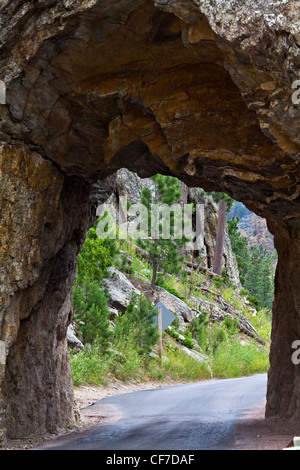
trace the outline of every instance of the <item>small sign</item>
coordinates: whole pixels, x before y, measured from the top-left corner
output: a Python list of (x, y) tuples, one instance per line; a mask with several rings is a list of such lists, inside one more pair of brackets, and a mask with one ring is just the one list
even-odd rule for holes
[[(155, 305), (154, 309), (158, 311), (158, 307), (160, 306), (161, 307), (162, 315), (162, 331), (166, 330), (173, 322), (176, 318), (161, 302), (159, 302)], [(154, 321), (154, 325), (157, 325), (158, 323), (158, 316), (156, 316)]]

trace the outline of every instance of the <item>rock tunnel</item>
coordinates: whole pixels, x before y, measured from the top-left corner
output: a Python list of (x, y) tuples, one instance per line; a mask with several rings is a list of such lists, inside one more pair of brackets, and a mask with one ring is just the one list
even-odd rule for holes
[(299, 78), (300, 56), (300, 24), (298, 2), (234, 0), (112, 0), (108, 3), (97, 0), (4, 0), (0, 7), (0, 79), (6, 83), (6, 104), (0, 105), (0, 353), (0, 440), (54, 431), (73, 420), (73, 392), (65, 333), (70, 322), (70, 302), (77, 257), (89, 228), (95, 220), (97, 206), (106, 200), (114, 186), (114, 172), (123, 167), (146, 177), (159, 173), (176, 176), (190, 186), (225, 192), (267, 220), (278, 253), (267, 398), (266, 416), (298, 417), (300, 413), (300, 367), (292, 363), (292, 342), (300, 338), (300, 105), (293, 99), (293, 83)]

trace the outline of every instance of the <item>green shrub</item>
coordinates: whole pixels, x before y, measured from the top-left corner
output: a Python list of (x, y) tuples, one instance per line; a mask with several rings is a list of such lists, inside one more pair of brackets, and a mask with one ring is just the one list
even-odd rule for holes
[(140, 353), (140, 351), (135, 344), (129, 343), (128, 342), (126, 348), (124, 348), (120, 344), (116, 345), (118, 351), (123, 352), (124, 358), (121, 362), (116, 355), (114, 359), (111, 364), (111, 370), (114, 377), (118, 379), (123, 381), (134, 380), (141, 380), (144, 375), (143, 361), (143, 357)]
[(127, 345), (132, 342), (139, 351), (140, 354), (146, 354), (150, 352), (152, 347), (158, 342), (158, 331), (157, 326), (154, 325), (154, 321), (157, 314), (152, 303), (148, 302), (144, 295), (139, 296), (135, 294), (133, 294), (124, 315), (116, 319), (116, 326), (114, 336), (117, 343), (121, 341)]
[(105, 385), (109, 382), (110, 376), (110, 368), (111, 364), (109, 356), (104, 356), (101, 349), (100, 349), (95, 345), (91, 347), (87, 347), (82, 351), (76, 354), (70, 352), (72, 378), (74, 386), (79, 386), (83, 384), (101, 385)]
[(164, 276), (160, 275), (157, 276), (156, 285), (163, 288), (167, 291), (173, 295), (184, 301), (186, 300), (186, 297), (180, 294), (176, 289), (169, 285), (169, 283), (165, 281)]
[(88, 232), (86, 240), (78, 257), (77, 276), (80, 283), (82, 279), (87, 278), (92, 281), (100, 281), (107, 273), (107, 268), (112, 265), (113, 260), (118, 252), (118, 248), (116, 240), (107, 238), (108, 239), (99, 239), (97, 236), (96, 228), (92, 227)]
[(259, 307), (259, 301), (256, 296), (252, 295), (248, 295), (247, 298), (247, 299), (254, 308), (258, 309)]
[(107, 303), (108, 299), (104, 290), (100, 288), (97, 282), (91, 282), (86, 279), (81, 285), (75, 284), (73, 291), (73, 297), (74, 319), (77, 325), (83, 343), (93, 344), (97, 340), (98, 347), (102, 349), (103, 352), (106, 351), (109, 345), (111, 335), (110, 326), (108, 319), (109, 315), (108, 305)]
[[(194, 344), (191, 338), (175, 331), (175, 329), (171, 327), (168, 328), (168, 333), (175, 339), (183, 345), (189, 348), (189, 349), (193, 349), (194, 348)], [(184, 336), (183, 340), (182, 337), (182, 336)]]

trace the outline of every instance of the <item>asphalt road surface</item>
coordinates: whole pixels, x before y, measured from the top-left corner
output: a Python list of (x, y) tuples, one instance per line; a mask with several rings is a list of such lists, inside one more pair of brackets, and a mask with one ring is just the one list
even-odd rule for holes
[(99, 413), (107, 407), (115, 409), (120, 417), (116, 421), (103, 424), (96, 427), (92, 430), (79, 435), (73, 433), (67, 438), (47, 446), (47, 450), (184, 450), (224, 450), (232, 448), (234, 430), (242, 414), (247, 411), (261, 405), (265, 401), (267, 379), (267, 375), (257, 375), (249, 377), (221, 380), (212, 380), (196, 383), (115, 395), (104, 399), (94, 404), (91, 408), (99, 407)]

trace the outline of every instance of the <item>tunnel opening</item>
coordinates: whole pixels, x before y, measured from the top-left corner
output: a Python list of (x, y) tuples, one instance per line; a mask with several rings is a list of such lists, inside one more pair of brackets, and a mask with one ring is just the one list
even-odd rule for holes
[[(90, 385), (100, 385), (104, 368), (104, 380), (134, 379), (136, 373), (141, 381), (145, 378), (155, 380), (184, 380), (229, 377), (252, 373), (264, 373), (268, 371), (269, 338), (271, 321), (270, 316), (255, 309), (249, 302), (239, 278), (240, 274), (231, 246), (227, 228), (223, 251), (222, 276), (217, 276), (212, 270), (216, 249), (215, 242), (217, 229), (218, 207), (211, 194), (207, 194), (199, 188), (187, 188), (176, 178), (171, 179), (178, 181), (179, 203), (205, 204), (205, 232), (201, 245), (194, 250), (186, 250), (182, 259), (180, 270), (176, 273), (161, 261), (159, 266), (154, 290), (151, 285), (154, 267), (153, 258), (138, 241), (129, 234), (124, 239), (124, 226), (119, 235), (114, 232), (110, 241), (102, 238), (103, 233), (95, 223), (88, 236), (88, 242), (79, 256), (79, 271), (75, 285), (74, 326), (81, 344), (94, 344), (86, 359), (87, 369), (83, 367), (85, 356), (84, 350), (73, 354), (71, 360), (75, 388), (90, 376)], [(116, 188), (103, 209), (110, 211), (111, 219), (105, 217), (106, 223), (118, 224), (130, 206), (138, 206), (149, 189), (154, 190), (155, 184), (152, 179), (143, 178), (123, 168), (116, 173)], [(158, 301), (166, 304), (176, 318), (165, 332), (163, 338), (164, 362), (159, 361), (157, 337), (148, 349), (152, 337), (149, 331), (149, 317), (145, 320), (141, 314), (138, 327), (132, 309), (137, 309), (142, 298), (144, 313), (149, 307), (153, 310)], [(90, 256), (98, 251), (99, 259), (104, 246), (112, 256), (106, 258), (107, 264)], [(268, 323), (268, 333), (263, 339), (256, 329), (261, 322)], [(99, 372), (93, 367), (91, 371), (87, 371), (91, 353), (98, 362)], [(222, 357), (222, 371), (220, 376), (220, 354), (226, 350), (225, 338), (229, 339), (228, 358)], [(135, 207), (126, 223), (136, 222), (140, 209)], [(252, 354), (252, 364), (260, 362), (261, 369), (249, 369), (249, 354)], [(172, 366), (172, 351), (178, 350), (178, 363)], [(98, 299), (97, 322), (92, 299)], [(120, 212), (120, 202), (126, 194), (126, 206)], [(259, 267), (256, 259), (256, 277), (259, 277)], [(100, 335), (102, 346), (97, 345), (97, 339)], [(135, 365), (131, 362), (133, 354), (136, 359)], [(215, 367), (211, 368), (213, 354)], [(187, 352), (194, 356), (188, 360)], [(84, 377), (79, 371), (84, 369)], [(85, 328), (89, 322), (90, 329)]]
[[(108, 6), (98, 2), (93, 5), (77, 7), (72, 11), (39, 9), (26, 10), (24, 20), (12, 24), (8, 13), (8, 36), (3, 42), (3, 66), (7, 83), (7, 104), (1, 107), (1, 194), (4, 202), (0, 218), (1, 236), (1, 340), (5, 347), (5, 359), (1, 365), (1, 428), (12, 436), (61, 426), (61, 417), (72, 419), (71, 407), (61, 416), (61, 409), (70, 397), (70, 375), (65, 373), (65, 355), (59, 349), (66, 345), (64, 338), (70, 318), (64, 305), (72, 288), (79, 253), (88, 228), (94, 223), (99, 200), (104, 202), (114, 189), (113, 174), (120, 168), (126, 167), (145, 178), (158, 172), (176, 177), (188, 186), (226, 193), (266, 220), (278, 253), (268, 394), (267, 415), (297, 416), (299, 412), (297, 366), (291, 362), (291, 343), (300, 336), (298, 279), (299, 239), (298, 147), (291, 118), (279, 129), (280, 116), (289, 99), (289, 80), (284, 76), (280, 90), (275, 91), (271, 63), (282, 63), (269, 60), (267, 69), (263, 69), (234, 41), (226, 40), (209, 25), (207, 17), (193, 4), (161, 6), (159, 10), (151, 1), (126, 1)], [(31, 27), (37, 32), (35, 48), (29, 40)], [(35, 391), (40, 395), (42, 389), (45, 396), (34, 405)], [(52, 331), (44, 352), (44, 341), (48, 327)], [(259, 58), (262, 52), (257, 45), (254, 56)], [(269, 37), (264, 32), (261, 48)], [(50, 348), (49, 339), (53, 341), (57, 348)], [(47, 361), (40, 363), (47, 350)], [(286, 107), (294, 116), (297, 110)], [(48, 24), (40, 15), (49, 17)], [(8, 54), (13, 45), (14, 54)]]

